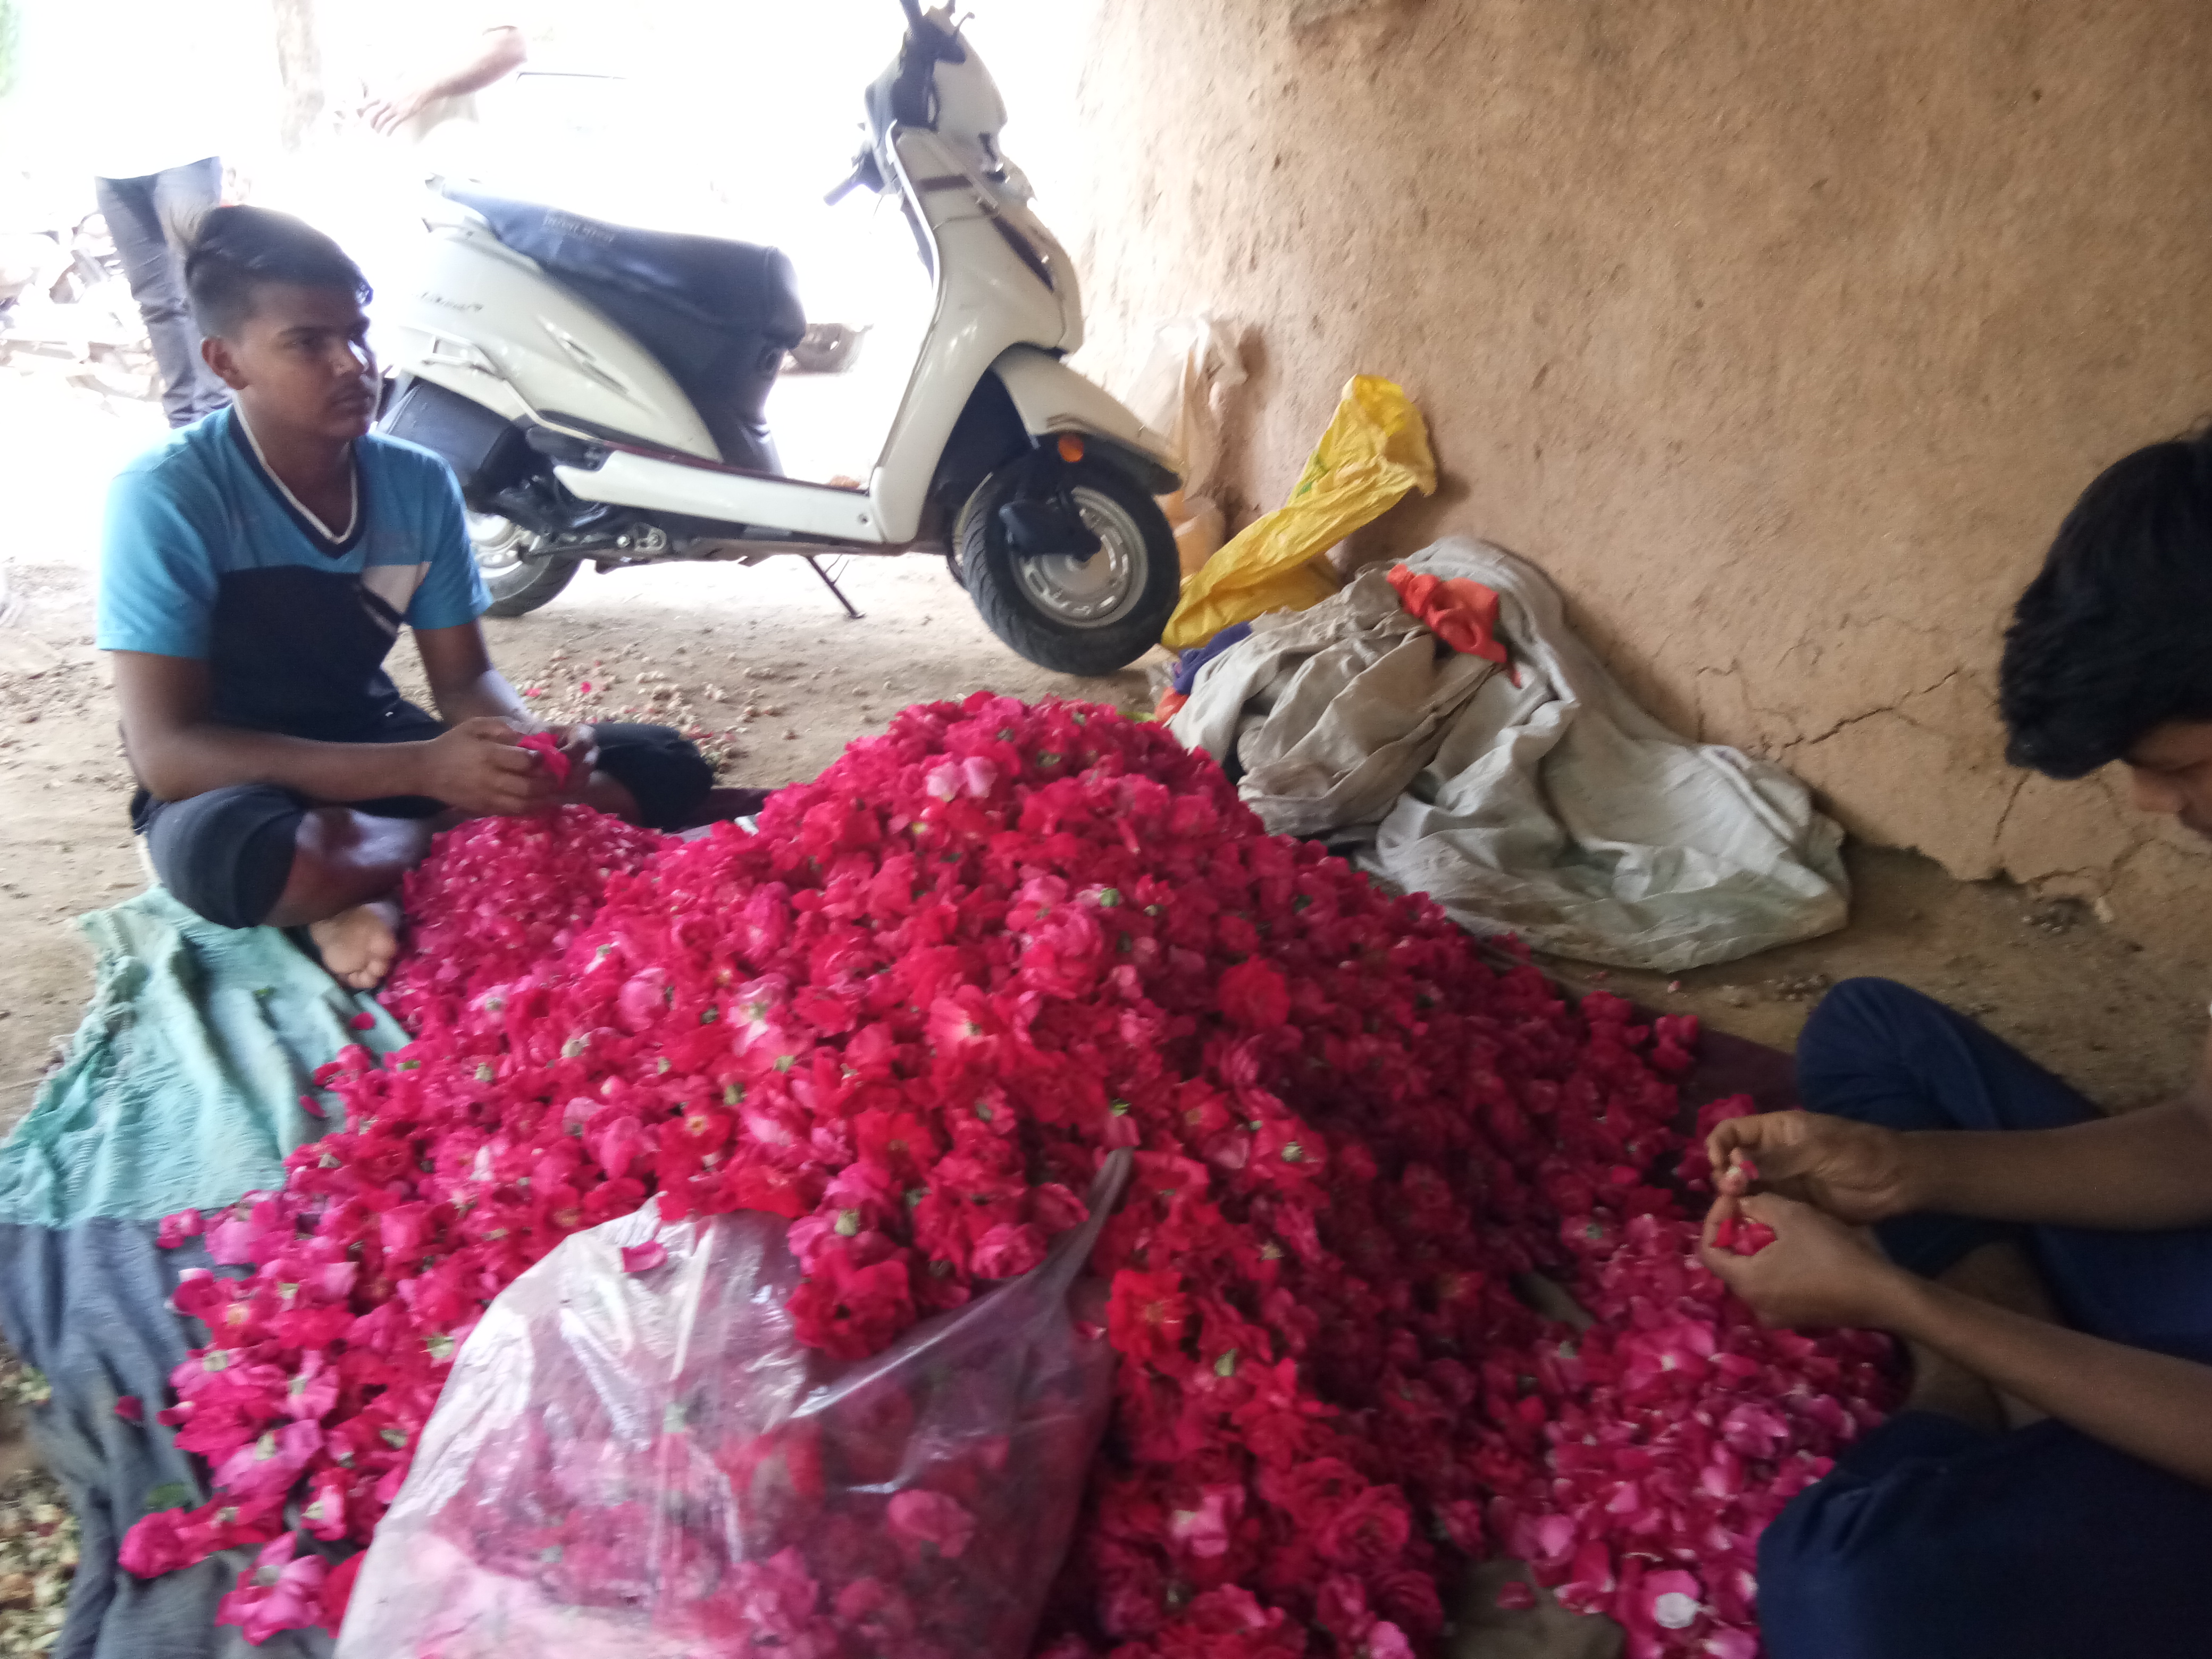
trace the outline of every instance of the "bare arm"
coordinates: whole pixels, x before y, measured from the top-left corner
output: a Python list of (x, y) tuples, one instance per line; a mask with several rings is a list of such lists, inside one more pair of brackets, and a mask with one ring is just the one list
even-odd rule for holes
[(1944, 1213), (2036, 1224), (2145, 1231), (2193, 1226), (2212, 1221), (2212, 1049), (2208, 1049), (2205, 1073), (2183, 1097), (2155, 1106), (2057, 1130), (2005, 1133), (1929, 1133), (1905, 1136), (1916, 1208)]
[(451, 725), (478, 716), (499, 718), (516, 722), (525, 732), (543, 729), (543, 724), (527, 712), (521, 698), (492, 665), (479, 623), (471, 622), (451, 628), (416, 630), (414, 637), (439, 716)]
[(489, 87), (520, 67), (529, 55), (526, 39), (520, 27), (501, 25), (483, 31), (470, 55), (416, 82), (371, 100), (364, 113), (378, 133), (388, 135), (438, 100), (465, 95)]
[(1896, 1334), (1932, 1346), (2002, 1391), (2027, 1401), (2083, 1433), (2199, 1486), (2212, 1487), (2212, 1368), (2086, 1334), (1992, 1305), (1943, 1286), (1906, 1276), (1887, 1322)]
[[(2096, 1338), (1998, 1308), (1911, 1274), (1883, 1259), (1865, 1237), (1808, 1206), (1765, 1194), (1743, 1200), (1724, 1193), (1709, 1220), (1705, 1258), (1708, 1266), (1768, 1324), (1814, 1327), (1850, 1325), (1887, 1329), (1937, 1350), (2003, 1392), (2023, 1399), (2085, 1434), (2200, 1486), (2212, 1486), (2212, 1368)], [(1712, 1228), (1737, 1209), (1775, 1229), (1775, 1240), (1752, 1256), (1738, 1256), (1712, 1248)]]
[(469, 718), (438, 738), (422, 742), (343, 744), (320, 742), (222, 725), (211, 718), (211, 675), (204, 661), (141, 653), (113, 652), (126, 750), (139, 779), (159, 800), (173, 801), (238, 785), (266, 784), (290, 789), (318, 804), (337, 804), (408, 795), (427, 796), (471, 812), (520, 813), (534, 810), (550, 799), (550, 785), (537, 757), (515, 747), (518, 732), (507, 720)]
[(445, 629), (416, 630), (415, 639), (439, 715), (453, 726), (477, 719), (497, 719), (520, 732), (552, 730), (570, 757), (572, 769), (566, 793), (580, 797), (589, 784), (597, 757), (596, 737), (591, 726), (550, 727), (531, 713), (508, 682), (493, 667), (479, 623), (472, 622)]
[(173, 802), (234, 785), (276, 784), (320, 802), (341, 802), (422, 793), (422, 744), (350, 744), (319, 742), (217, 724), (210, 717), (212, 690), (210, 671), (204, 661), (136, 652), (112, 653), (126, 751), (140, 781), (159, 799)]
[(2049, 1131), (1900, 1133), (1817, 1114), (1779, 1113), (1730, 1120), (1717, 1126), (1707, 1145), (1716, 1169), (1724, 1169), (1737, 1151), (1754, 1159), (1763, 1185), (1852, 1222), (1873, 1222), (1922, 1211), (2010, 1221), (2124, 1230), (2157, 1230), (2212, 1223), (2212, 1045), (2208, 1045), (2203, 1073), (2181, 1097), (2153, 1108)]

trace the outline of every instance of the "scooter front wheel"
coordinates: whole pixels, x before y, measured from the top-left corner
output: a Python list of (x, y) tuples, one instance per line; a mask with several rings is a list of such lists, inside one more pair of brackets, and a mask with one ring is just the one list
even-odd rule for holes
[(1158, 643), (1180, 594), (1180, 568), (1172, 531), (1157, 501), (1129, 477), (1108, 464), (1086, 459), (1066, 467), (1067, 492), (1084, 523), (1100, 539), (1100, 549), (1088, 556), (1018, 554), (1011, 545), (1000, 511), (1022, 482), (1018, 467), (1004, 468), (977, 486), (963, 509), (957, 532), (959, 573), (987, 626), (1019, 655), (1048, 670), (1089, 677), (1106, 675), (1128, 665)]
[(467, 513), (467, 530), (478, 568), (491, 599), (486, 615), (505, 618), (520, 617), (545, 605), (563, 590), (574, 575), (579, 562), (574, 559), (534, 560), (526, 556), (539, 539), (532, 532), (497, 514)]

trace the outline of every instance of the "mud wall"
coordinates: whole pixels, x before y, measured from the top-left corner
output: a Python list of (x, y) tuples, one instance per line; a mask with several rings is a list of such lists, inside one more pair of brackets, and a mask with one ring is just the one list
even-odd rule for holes
[(2025, 0), (1860, 0), (1830, 7), (1757, 0), (1111, 0), (1037, 26), (1083, 36), (1084, 68), (1046, 204), (1086, 275), (1093, 372), (1125, 385), (1158, 319), (1209, 309), (1246, 330), (1250, 380), (1229, 446), (1236, 505), (1248, 515), (1285, 490), (1349, 374), (1377, 372), (1406, 383), (1430, 419), (1443, 484), (1364, 534), (1354, 552), (1395, 555), (1451, 531), (1482, 535), (1535, 560), (1571, 594), (1578, 623), (1644, 698), (1680, 727), (1776, 757), (1812, 782), (1855, 832), (1923, 850), (1961, 878), (2011, 877), (2100, 899), (2128, 933), (2200, 957), (2212, 945), (2212, 848), (2132, 816), (2119, 778), (2058, 787), (2006, 769), (1993, 702), (2002, 623), (2070, 499), (2106, 461), (2212, 413), (2212, 14), (2197, 0), (2057, 6)]

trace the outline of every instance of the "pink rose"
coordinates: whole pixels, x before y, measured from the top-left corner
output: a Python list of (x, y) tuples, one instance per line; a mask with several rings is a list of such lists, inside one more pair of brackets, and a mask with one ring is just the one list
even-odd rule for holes
[(886, 1517), (894, 1533), (911, 1547), (932, 1546), (939, 1558), (955, 1560), (963, 1554), (975, 1534), (975, 1519), (969, 1511), (950, 1496), (924, 1489), (910, 1488), (893, 1495), (887, 1506)]

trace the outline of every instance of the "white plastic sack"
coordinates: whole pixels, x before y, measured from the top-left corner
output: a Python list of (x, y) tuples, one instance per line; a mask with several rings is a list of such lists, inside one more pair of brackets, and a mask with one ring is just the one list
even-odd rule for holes
[(1243, 799), (1273, 832), (1338, 841), (1370, 835), (1443, 743), (1453, 720), (1495, 665), (1444, 648), (1428, 628), (1406, 611), (1381, 568), (1363, 570), (1341, 593), (1302, 611), (1276, 611), (1255, 619), (1252, 635), (1201, 671), (1189, 701), (1170, 722), (1170, 730), (1186, 746), (1206, 749), (1231, 769)]
[(1237, 340), (1220, 319), (1200, 315), (1161, 324), (1127, 402), (1146, 425), (1164, 435), (1182, 486), (1161, 501), (1177, 544), (1180, 568), (1186, 578), (1197, 573), (1223, 544), (1227, 530), (1224, 512), (1212, 493), (1219, 464), (1224, 395), (1246, 379)]
[(1210, 493), (1219, 461), (1223, 394), (1246, 380), (1236, 337), (1221, 319), (1203, 314), (1163, 323), (1157, 327), (1152, 345), (1133, 385), (1127, 404), (1147, 426), (1168, 437), (1170, 453), (1183, 479), (1182, 495), (1193, 501)]
[[(1672, 971), (1729, 960), (1839, 928), (1849, 916), (1839, 827), (1814, 809), (1808, 788), (1782, 769), (1723, 746), (1692, 744), (1642, 710), (1566, 624), (1559, 593), (1534, 568), (1490, 545), (1451, 538), (1407, 561), (1416, 572), (1474, 579), (1500, 594), (1499, 630), (1520, 680), (1449, 651), (1410, 616), (1395, 623), (1379, 613), (1395, 596), (1376, 571), (1304, 613), (1261, 617), (1251, 637), (1206, 666), (1170, 729), (1242, 774), (1239, 790), (1273, 830), (1361, 842), (1360, 866), (1407, 890), (1425, 891), (1468, 928), (1515, 933), (1537, 949), (1606, 964)], [(1412, 635), (1429, 640), (1432, 662), (1392, 660)]]

